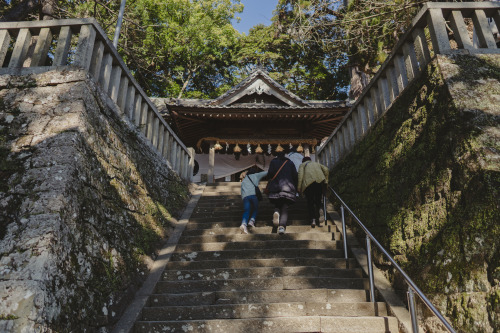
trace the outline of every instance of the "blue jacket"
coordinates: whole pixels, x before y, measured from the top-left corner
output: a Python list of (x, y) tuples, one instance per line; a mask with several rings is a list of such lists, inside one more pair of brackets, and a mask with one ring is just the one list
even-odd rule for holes
[[(242, 198), (244, 198), (251, 195), (255, 195), (255, 186), (258, 186), (259, 182), (263, 178), (267, 175), (267, 171), (261, 171), (263, 172), (256, 173), (249, 175), (246, 176), (243, 180), (241, 184), (241, 194)], [(251, 181), (253, 181), (253, 185)]]

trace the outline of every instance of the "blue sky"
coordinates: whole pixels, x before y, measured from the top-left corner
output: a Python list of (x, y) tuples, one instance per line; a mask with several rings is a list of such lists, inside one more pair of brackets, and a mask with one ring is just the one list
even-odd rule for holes
[(240, 23), (233, 23), (234, 28), (241, 33), (248, 34), (249, 29), (254, 26), (261, 23), (261, 24), (268, 25), (271, 23), (272, 13), (277, 6), (278, 0), (241, 0), (241, 2), (244, 6), (243, 12), (238, 15), (241, 18)]

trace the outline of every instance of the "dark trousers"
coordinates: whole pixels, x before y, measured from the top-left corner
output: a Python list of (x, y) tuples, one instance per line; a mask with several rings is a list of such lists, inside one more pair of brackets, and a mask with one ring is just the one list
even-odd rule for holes
[(323, 193), (322, 184), (315, 182), (307, 187), (304, 191), (307, 201), (308, 212), (310, 220), (315, 219), (319, 222), (320, 210), (322, 207), (322, 195)]
[(270, 200), (274, 205), (275, 206), (275, 210), (274, 211), (279, 213), (280, 214), (279, 225), (280, 226), (286, 227), (288, 216), (288, 209), (294, 202), (290, 200), (283, 198), (277, 198), (279, 199), (274, 199)]

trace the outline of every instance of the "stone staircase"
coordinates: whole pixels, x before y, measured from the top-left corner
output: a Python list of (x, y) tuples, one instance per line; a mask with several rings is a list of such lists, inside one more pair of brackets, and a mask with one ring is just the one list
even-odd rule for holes
[(322, 227), (311, 228), (308, 224), (305, 199), (301, 198), (290, 210), (288, 227), (284, 235), (277, 234), (271, 223), (273, 207), (265, 198), (261, 203), (256, 228), (250, 230), (250, 234), (241, 234), (239, 228), (242, 211), (239, 183), (217, 183), (206, 187), (162, 276), (134, 328), (135, 332), (362, 332), (398, 332), (397, 318), (388, 316), (386, 305), (382, 302), (372, 303), (367, 301), (368, 282), (354, 259), (344, 260), (340, 233), (331, 221)]

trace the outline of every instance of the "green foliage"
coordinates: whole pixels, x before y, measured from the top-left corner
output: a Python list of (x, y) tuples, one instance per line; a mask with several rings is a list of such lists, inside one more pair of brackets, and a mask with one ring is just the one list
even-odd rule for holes
[(309, 2), (301, 2), (297, 4), (292, 4), (287, 1), (280, 1), (275, 11), (272, 19), (273, 23), (269, 26), (259, 25), (251, 29), (248, 36), (241, 37), (237, 60), (240, 68), (252, 69), (256, 65), (261, 65), (269, 72), (271, 76), (301, 98), (310, 99), (343, 99), (347, 98), (346, 89), (348, 82), (348, 74), (344, 65), (348, 59), (344, 57), (332, 57), (317, 41), (304, 41), (294, 25), (295, 22), (301, 19), (302, 11), (297, 8), (307, 7)]
[(19, 318), (19, 317), (12, 315), (9, 314), (9, 315), (0, 314), (0, 320), (14, 320)]
[[(156, 96), (187, 97), (215, 97), (214, 93), (219, 85), (234, 84), (230, 71), (233, 67), (233, 53), (240, 34), (232, 27), (231, 22), (237, 12), (241, 12), (243, 7), (238, 0), (206, 0), (196, 1), (174, 0), (128, 0), (118, 48), (128, 67), (133, 71), (136, 79), (149, 95)], [(72, 15), (77, 17), (94, 16), (108, 33), (109, 38), (113, 37), (119, 2), (104, 5), (97, 2), (81, 2), (72, 8)]]

